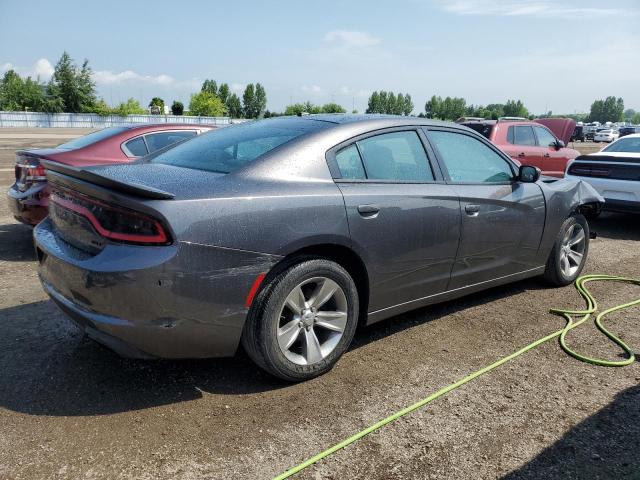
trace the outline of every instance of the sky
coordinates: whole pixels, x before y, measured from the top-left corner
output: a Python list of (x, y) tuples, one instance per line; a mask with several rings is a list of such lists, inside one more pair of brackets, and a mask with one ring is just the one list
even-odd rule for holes
[(133, 96), (146, 106), (152, 97), (161, 96), (168, 104), (177, 99), (186, 104), (205, 78), (228, 83), (240, 96), (246, 84), (260, 82), (267, 90), (268, 110), (281, 111), (291, 102), (336, 103), (364, 112), (369, 94), (378, 89), (411, 94), (418, 114), (432, 95), (459, 96), (474, 104), (504, 103), (508, 99), (521, 99), (533, 113), (587, 113), (593, 100), (611, 95), (624, 97), (626, 108), (640, 108), (640, 0), (593, 1), (527, 0), (282, 0), (232, 0), (74, 1), (0, 0), (0, 73), (12, 68), (22, 74), (48, 80), (61, 53), (66, 50), (79, 63), (88, 58), (99, 95), (112, 105)]

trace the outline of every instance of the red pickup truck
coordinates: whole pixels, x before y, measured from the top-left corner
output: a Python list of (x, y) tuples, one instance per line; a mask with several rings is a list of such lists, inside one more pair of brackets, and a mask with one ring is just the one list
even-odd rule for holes
[(482, 134), (520, 164), (527, 165), (532, 165), (540, 168), (543, 174), (556, 177), (563, 177), (567, 163), (578, 156), (579, 152), (566, 146), (570, 139), (575, 127), (575, 121), (571, 119), (558, 118), (529, 121), (525, 119), (507, 117), (496, 120), (475, 119), (469, 118), (460, 119), (458, 122)]

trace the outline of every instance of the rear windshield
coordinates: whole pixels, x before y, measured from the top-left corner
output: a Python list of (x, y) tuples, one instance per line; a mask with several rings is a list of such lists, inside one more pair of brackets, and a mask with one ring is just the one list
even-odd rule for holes
[(492, 124), (488, 124), (473, 122), (468, 123), (463, 123), (463, 125), (467, 127), (472, 129), (481, 134), (486, 138), (489, 139), (494, 125)]
[(300, 136), (330, 127), (331, 123), (307, 119), (291, 118), (278, 119), (248, 122), (228, 127), (220, 128), (183, 143), (149, 160), (150, 162), (221, 173), (230, 173), (243, 167), (275, 148)]
[(623, 138), (616, 141), (611, 144), (602, 150), (605, 152), (619, 152), (640, 153), (640, 137), (632, 137), (630, 138)]
[(57, 148), (70, 150), (73, 149), (77, 149), (85, 147), (94, 143), (125, 131), (129, 129), (128, 127), (110, 127), (89, 134), (59, 145)]

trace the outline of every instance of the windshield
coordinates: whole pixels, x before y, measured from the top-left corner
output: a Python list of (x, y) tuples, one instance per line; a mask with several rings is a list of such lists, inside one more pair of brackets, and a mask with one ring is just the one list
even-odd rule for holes
[(622, 138), (603, 149), (603, 152), (619, 152), (640, 153), (640, 137), (634, 137), (630, 138)]
[(243, 167), (263, 155), (281, 145), (303, 135), (330, 127), (331, 123), (293, 117), (244, 123), (215, 130), (183, 143), (149, 160), (150, 162), (221, 173), (230, 173)]
[(125, 131), (129, 129), (129, 127), (110, 127), (89, 134), (59, 145), (57, 148), (69, 150), (82, 148), (104, 139)]

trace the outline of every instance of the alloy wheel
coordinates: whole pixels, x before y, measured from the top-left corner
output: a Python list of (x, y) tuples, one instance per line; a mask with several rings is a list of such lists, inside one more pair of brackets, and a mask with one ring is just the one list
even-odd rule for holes
[(287, 359), (298, 365), (311, 365), (324, 359), (335, 349), (343, 335), (348, 321), (348, 304), (345, 292), (336, 282), (326, 277), (314, 277), (304, 281), (295, 287), (286, 298), (280, 311), (277, 333), (277, 338), (280, 349)]
[(586, 238), (584, 230), (581, 225), (576, 223), (569, 228), (562, 241), (560, 255), (560, 268), (565, 277), (570, 278), (579, 270), (583, 260), (586, 243)]

